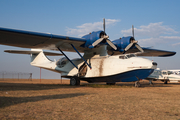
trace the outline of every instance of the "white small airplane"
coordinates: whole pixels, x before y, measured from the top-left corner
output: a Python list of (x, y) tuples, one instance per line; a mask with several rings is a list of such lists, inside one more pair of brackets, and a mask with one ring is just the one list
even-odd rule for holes
[(171, 71), (173, 74), (180, 75), (180, 69), (176, 69), (174, 70), (168, 70)]
[[(105, 18), (103, 23), (104, 31), (99, 31), (93, 32), (82, 37), (83, 38), (78, 38), (51, 34), (34, 32), (4, 28), (0, 28), (0, 44), (25, 48), (31, 48), (31, 51), (27, 51), (7, 50), (4, 52), (23, 54), (31, 54), (31, 65), (49, 70), (56, 72), (61, 73), (62, 77), (66, 78), (70, 78), (70, 85), (80, 85), (80, 80), (88, 81), (89, 83), (94, 82), (105, 82), (108, 84), (114, 84), (117, 82), (129, 82), (136, 81), (135, 86), (140, 87), (139, 80), (146, 78), (156, 69), (157, 63), (144, 58), (136, 57), (136, 56), (171, 56), (176, 54), (176, 52), (160, 50), (151, 49), (147, 48), (141, 48), (137, 43), (134, 38), (134, 28), (132, 28), (133, 38), (132, 36), (126, 37), (121, 38), (113, 41), (109, 40), (109, 36), (105, 32)], [(63, 51), (73, 52), (77, 52), (81, 58), (70, 60), (68, 56)], [(64, 55), (65, 57), (57, 61), (52, 61), (47, 58), (46, 55)], [(36, 49), (59, 50), (62, 54), (53, 53), (49, 52), (44, 52)], [(80, 53), (84, 53), (83, 57)]]
[(152, 81), (160, 80), (161, 81), (165, 83), (163, 84), (167, 84), (168, 82), (172, 83), (176, 83), (180, 82), (180, 75), (175, 74), (174, 75), (172, 71), (168, 70), (161, 70), (158, 68), (155, 70), (153, 70), (155, 71), (146, 78), (148, 80), (150, 80), (150, 84), (152, 84)]

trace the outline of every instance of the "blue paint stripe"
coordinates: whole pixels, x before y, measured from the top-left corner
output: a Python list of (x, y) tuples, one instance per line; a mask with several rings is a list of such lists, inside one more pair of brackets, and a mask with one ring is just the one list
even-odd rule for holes
[(140, 70), (135, 70), (122, 73), (110, 76), (97, 77), (83, 78), (79, 78), (82, 80), (90, 82), (128, 82), (137, 81), (136, 75), (139, 79), (144, 79), (148, 77), (154, 70), (155, 69), (138, 69)]

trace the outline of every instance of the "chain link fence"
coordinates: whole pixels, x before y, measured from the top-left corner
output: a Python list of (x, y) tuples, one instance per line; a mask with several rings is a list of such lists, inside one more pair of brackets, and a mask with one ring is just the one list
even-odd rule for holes
[(14, 79), (22, 80), (23, 79), (32, 80), (32, 73), (28, 73), (16, 72), (9, 72), (4, 71), (0, 72), (0, 78), (1, 80)]

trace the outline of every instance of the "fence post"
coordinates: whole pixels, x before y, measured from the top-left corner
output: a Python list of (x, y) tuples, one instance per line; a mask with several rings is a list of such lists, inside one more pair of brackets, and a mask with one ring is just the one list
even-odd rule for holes
[(4, 79), (4, 72), (2, 73), (3, 75), (3, 81)]
[(40, 84), (41, 82), (41, 67), (40, 69)]

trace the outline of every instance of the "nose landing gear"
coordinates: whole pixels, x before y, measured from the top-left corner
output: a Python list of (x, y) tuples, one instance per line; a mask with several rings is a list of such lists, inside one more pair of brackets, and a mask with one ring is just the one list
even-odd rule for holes
[(136, 77), (138, 81), (135, 82), (135, 87), (140, 87), (141, 85), (139, 81), (141, 80), (136, 76)]
[(141, 86), (139, 81), (136, 81), (135, 83), (135, 87), (140, 87)]

